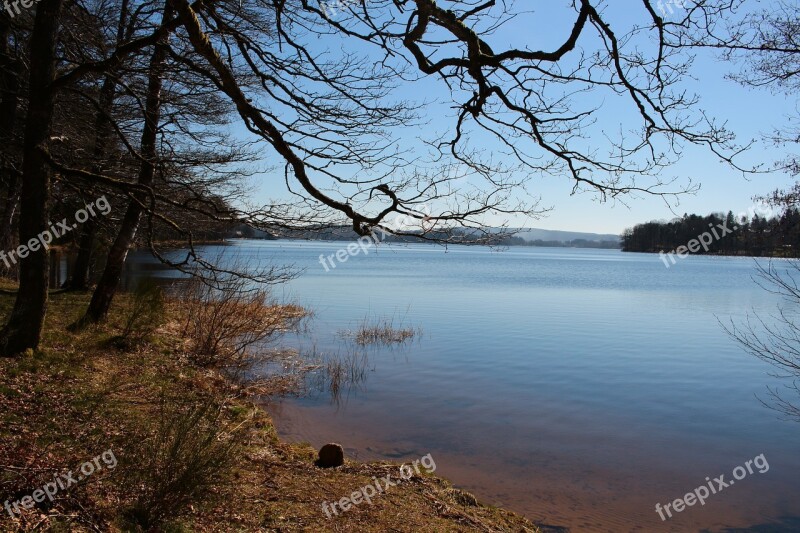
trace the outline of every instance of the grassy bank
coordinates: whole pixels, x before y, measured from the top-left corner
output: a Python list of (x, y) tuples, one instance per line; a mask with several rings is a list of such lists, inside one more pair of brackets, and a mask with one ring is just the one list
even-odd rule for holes
[[(42, 348), (19, 359), (0, 359), (0, 505), (19, 501), (20, 514), (0, 508), (0, 528), (4, 531), (370, 531), (538, 531), (531, 523), (506, 511), (479, 505), (472, 496), (452, 488), (446, 481), (427, 475), (417, 475), (375, 498), (329, 520), (322, 510), (323, 503), (337, 501), (389, 474), (398, 480), (398, 464), (348, 462), (341, 468), (323, 470), (315, 466), (316, 452), (310, 446), (281, 443), (269, 417), (251, 401), (249, 391), (225, 378), (219, 371), (198, 366), (188, 353), (182, 333), (185, 305), (168, 305), (158, 328), (146, 339), (120, 343), (119, 337), (137, 311), (133, 297), (121, 296), (108, 323), (77, 334), (68, 333), (65, 327), (80, 315), (88, 302), (88, 294), (57, 294), (52, 297)], [(112, 450), (115, 464), (95, 462), (94, 472), (49, 498), (36, 491), (72, 469), (77, 479), (81, 464)], [(8, 316), (14, 297), (0, 293), (0, 314)], [(37, 495), (44, 500), (24, 509)]]

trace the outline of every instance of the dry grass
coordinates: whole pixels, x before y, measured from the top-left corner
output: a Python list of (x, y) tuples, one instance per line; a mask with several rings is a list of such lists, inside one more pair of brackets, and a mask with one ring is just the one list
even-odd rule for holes
[(345, 330), (338, 332), (341, 337), (352, 339), (358, 346), (385, 345), (385, 346), (403, 344), (413, 339), (421, 333), (420, 330), (404, 326), (402, 324), (396, 325), (394, 318), (383, 317), (373, 321), (365, 318), (355, 330)]
[(343, 392), (348, 392), (361, 386), (367, 379), (369, 361), (367, 353), (361, 351), (351, 351), (342, 356), (340, 355), (328, 357), (323, 363), (315, 381), (317, 389), (330, 395), (332, 403), (340, 403)]
[[(126, 327), (125, 309), (135, 304), (123, 294), (108, 323), (77, 334), (66, 333), (65, 327), (81, 314), (89, 300), (85, 293), (53, 296), (42, 349), (21, 359), (0, 359), (0, 499), (22, 497), (52, 478), (53, 473), (66, 471), (111, 447), (119, 460), (119, 466), (107, 475), (96, 475), (59, 494), (53, 504), (40, 504), (13, 523), (8, 516), (0, 520), (1, 531), (135, 531), (126, 517), (159, 485), (158, 470), (169, 455), (152, 451), (150, 469), (142, 455), (150, 437), (170, 443), (209, 441), (208, 434), (240, 435), (240, 447), (231, 450), (226, 471), (206, 478), (202, 497), (164, 504), (161, 531), (236, 532), (321, 532), (450, 531), (520, 532), (537, 530), (528, 521), (502, 510), (474, 505), (474, 500), (435, 477), (416, 477), (376, 499), (374, 505), (362, 505), (330, 521), (321, 510), (322, 503), (337, 500), (371, 482), (372, 477), (398, 471), (396, 465), (347, 463), (344, 467), (325, 471), (314, 466), (315, 452), (308, 446), (280, 443), (268, 415), (249, 400), (227, 398), (228, 383), (218, 370), (193, 366), (184, 355), (184, 341), (178, 334), (187, 318), (168, 309), (168, 322), (153, 334), (151, 341), (126, 352), (108, 350), (108, 342)], [(211, 399), (221, 406), (216, 416), (202, 419), (207, 430), (192, 432), (194, 416), (163, 419), (163, 398), (180, 398), (184, 405), (202, 405)], [(177, 445), (176, 452), (190, 466), (176, 473), (191, 471), (193, 454), (183, 454), (187, 446)], [(7, 313), (14, 299), (0, 295), (0, 312)], [(123, 488), (138, 479), (140, 491)]]

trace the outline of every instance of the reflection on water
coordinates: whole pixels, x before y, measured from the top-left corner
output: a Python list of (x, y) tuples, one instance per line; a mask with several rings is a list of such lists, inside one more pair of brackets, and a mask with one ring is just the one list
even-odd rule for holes
[[(716, 318), (742, 319), (750, 309), (769, 315), (777, 300), (752, 283), (753, 260), (741, 258), (690, 257), (668, 271), (655, 255), (589, 250), (513, 248), (504, 253), (454, 247), (446, 253), (434, 246), (382, 247), (325, 273), (317, 257), (336, 251), (338, 243), (240, 242), (229, 248), (253, 264), (294, 264), (307, 270), (277, 294), (315, 311), (311, 333), (286, 339), (287, 346), (301, 353), (348, 355), (338, 334), (367, 317), (406, 315), (408, 322), (425, 330), (423, 338), (400, 350), (373, 348), (365, 358), (352, 360), (353, 387), (339, 389), (340, 403), (332, 402), (328, 391), (270, 405), (283, 438), (320, 445), (340, 441), (352, 456), (362, 459), (412, 459), (431, 453), (437, 458), (438, 472), (488, 503), (509, 507), (537, 521), (582, 531), (795, 531), (800, 509), (800, 425), (777, 420), (755, 397), (777, 383), (763, 363), (743, 353), (723, 332)], [(749, 478), (662, 523), (654, 507), (681, 497), (702, 483), (706, 476), (715, 477), (762, 453), (770, 460), (770, 472)], [(133, 260), (133, 276), (139, 276), (142, 257)]]

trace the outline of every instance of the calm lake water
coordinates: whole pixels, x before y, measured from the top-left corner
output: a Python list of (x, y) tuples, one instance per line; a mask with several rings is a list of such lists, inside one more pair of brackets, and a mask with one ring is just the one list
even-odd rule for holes
[[(284, 339), (289, 345), (326, 352), (345, 349), (337, 331), (356, 329), (365, 318), (393, 317), (396, 323), (422, 328), (422, 335), (404, 348), (370, 350), (367, 380), (334, 403), (326, 394), (278, 401), (268, 406), (284, 439), (313, 443), (341, 442), (352, 458), (405, 461), (432, 453), (440, 474), (485, 502), (514, 510), (539, 523), (582, 531), (800, 531), (800, 423), (783, 421), (759, 403), (767, 385), (782, 385), (766, 364), (744, 353), (724, 332), (718, 321), (741, 320), (750, 312), (775, 313), (779, 300), (755, 285), (753, 259), (690, 257), (667, 269), (656, 255), (580, 249), (514, 248), (501, 252), (480, 248), (384, 245), (375, 253), (354, 257), (327, 273), (319, 262), (320, 254), (331, 255), (347, 243), (239, 241), (223, 250), (251, 264), (290, 264), (305, 269), (301, 276), (276, 290), (276, 295), (311, 308), (316, 313), (308, 335)], [(769, 463), (767, 473), (756, 472), (663, 522), (655, 511), (656, 503), (666, 504), (723, 474), (729, 483), (734, 468), (763, 453)], [(145, 261), (138, 255), (133, 258), (134, 271)]]

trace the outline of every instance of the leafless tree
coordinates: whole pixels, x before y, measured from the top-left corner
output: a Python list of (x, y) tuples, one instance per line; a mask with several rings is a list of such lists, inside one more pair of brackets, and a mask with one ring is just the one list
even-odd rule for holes
[[(0, 16), (0, 144), (2, 148), (0, 155), (0, 181), (5, 191), (2, 215), (0, 219), (0, 246), (4, 249), (10, 249), (15, 242), (15, 236), (13, 230), (16, 219), (22, 184), (21, 177), (21, 141), (19, 133), (19, 115), (25, 111), (21, 107), (21, 103), (24, 99), (22, 93), (24, 89), (23, 80), (26, 72), (20, 40), (25, 32), (15, 27), (12, 18), (4, 11)], [(6, 275), (17, 274), (0, 264), (0, 272)]]
[[(42, 0), (37, 7), (35, 25), (31, 38), (30, 64), (29, 103), (24, 136), (21, 199), (21, 206), (19, 218), (19, 241), (25, 243), (32, 241), (49, 228), (48, 213), (52, 171), (40, 149), (48, 139), (53, 118), (55, 94), (52, 84), (56, 74), (56, 57), (57, 39), (63, 0)], [(49, 265), (47, 252), (41, 249), (21, 259), (19, 293), (8, 321), (0, 333), (0, 353), (6, 355), (19, 353), (39, 345), (47, 306)]]
[[(548, 177), (569, 178), (576, 192), (593, 191), (602, 200), (645, 194), (672, 195), (692, 190), (691, 182), (678, 184), (662, 175), (687, 144), (701, 145), (732, 164), (739, 150), (731, 134), (697, 109), (697, 100), (680, 86), (692, 63), (680, 41), (699, 22), (721, 18), (732, 2), (695, 1), (678, 20), (667, 20), (649, 0), (630, 6), (639, 12), (635, 25), (615, 19), (601, 0), (575, 0), (563, 7), (559, 20), (568, 22), (560, 42), (533, 42), (523, 47), (511, 46), (495, 32), (509, 23), (540, 23), (538, 10), (526, 3), (500, 0), (377, 0), (344, 3), (338, 14), (316, 0), (169, 0), (167, 7), (175, 13), (154, 24), (160, 6), (149, 1), (131, 3), (132, 18), (145, 22), (107, 53), (95, 46), (64, 61), (49, 90), (57, 92), (84, 85), (101, 94), (103, 80), (112, 75), (146, 118), (153, 92), (140, 86), (145, 61), (158, 49), (164, 51), (171, 83), (189, 77), (210, 96), (222, 97), (259, 144), (260, 156), (283, 170), (282, 180), (292, 199), (258, 205), (248, 201), (220, 202), (220, 186), (202, 172), (181, 171), (182, 166), (137, 146), (121, 123), (110, 122), (119, 144), (148, 177), (152, 165), (159, 179), (135, 179), (124, 169), (95, 168), (70, 160), (68, 147), (53, 149), (44, 137), (35, 153), (64, 179), (81, 187), (107, 188), (129, 198), (132, 217), (125, 229), (144, 216), (150, 229), (160, 224), (186, 236), (189, 250), (184, 261), (171, 262), (180, 269), (206, 271), (213, 266), (194, 250), (192, 232), (173, 213), (190, 211), (212, 220), (241, 222), (260, 228), (281, 231), (327, 227), (346, 221), (362, 236), (377, 230), (442, 241), (466, 237), (475, 242), (494, 238), (487, 222), (540, 214), (537, 196), (527, 190), (533, 180)], [(21, 204), (21, 215), (47, 213), (46, 201), (31, 198)], [(451, 122), (428, 123), (428, 115), (441, 108), (431, 101), (451, 107)], [(137, 232), (127, 231), (111, 263), (119, 265)], [(404, 99), (400, 92), (418, 86), (434, 91), (421, 101)], [(400, 215), (416, 220), (419, 227), (397, 231), (391, 220)], [(168, 263), (154, 243), (152, 230), (144, 235), (153, 253)], [(164, 129), (174, 121), (160, 123), (161, 139), (169, 139)], [(27, 262), (23, 267), (37, 273), (42, 265)], [(220, 123), (204, 130), (217, 133), (227, 126)], [(610, 119), (620, 132), (614, 136), (607, 128)], [(80, 8), (94, 14), (94, 4), (79, 4)], [(30, 338), (15, 347), (35, 346)]]
[[(110, 123), (117, 91), (117, 81), (118, 69), (114, 69), (106, 73), (97, 98), (91, 103), (96, 103), (93, 146), (91, 150), (91, 168), (94, 173), (103, 173), (109, 166), (107, 156), (117, 151), (112, 149), (113, 131)], [(82, 227), (79, 239), (77, 255), (70, 279), (66, 283), (66, 288), (70, 290), (86, 290), (89, 286), (89, 277), (99, 220), (93, 217), (86, 221)], [(129, 18), (129, 0), (122, 0), (119, 8), (117, 28), (112, 47), (117, 47), (126, 41)]]
[[(738, 67), (729, 77), (745, 86), (765, 89), (774, 93), (794, 96), (800, 86), (800, 18), (797, 1), (781, 0), (765, 8), (748, 9), (750, 5), (739, 2), (732, 2), (736, 16), (715, 21), (708, 20), (692, 28), (682, 36), (681, 45), (716, 50), (723, 59)], [(770, 401), (765, 403), (791, 419), (800, 420), (800, 404), (794, 396), (799, 393), (798, 382), (800, 378), (800, 329), (796, 315), (800, 301), (800, 288), (797, 284), (800, 262), (793, 260), (758, 266), (758, 282), (762, 288), (781, 297), (784, 303), (779, 309), (777, 315), (767, 317), (752, 315), (742, 324), (731, 323), (724, 326), (727, 333), (749, 353), (777, 368), (776, 376), (790, 381), (784, 388), (769, 388)], [(795, 148), (800, 141), (799, 114), (797, 109), (787, 117), (787, 123), (778, 127), (766, 139), (779, 146)], [(783, 209), (796, 208), (800, 205), (800, 184), (796, 183), (787, 190), (777, 190), (759, 199)], [(776, 169), (785, 170), (796, 176), (800, 173), (797, 155), (791, 154), (775, 165)]]
[[(800, 4), (795, 0), (779, 0), (767, 6), (740, 1), (731, 2), (731, 16), (715, 20), (707, 20), (688, 29), (680, 40), (680, 45), (700, 49), (710, 49), (718, 52), (722, 60), (730, 62), (733, 68), (729, 78), (745, 86), (794, 97), (795, 109), (788, 111), (785, 124), (777, 125), (773, 132), (766, 136), (766, 140), (778, 146), (794, 150), (800, 142), (800, 111), (796, 97), (800, 84)], [(784, 160), (777, 162), (775, 168), (788, 171), (796, 176), (800, 173), (800, 163), (796, 154), (790, 153)]]
[[(155, 45), (148, 69), (148, 85), (145, 103), (143, 127), (140, 146), (141, 161), (137, 184), (146, 187), (151, 187), (156, 174), (157, 160), (157, 140), (162, 108), (162, 92), (170, 32), (164, 32)], [(129, 204), (122, 221), (119, 232), (110, 249), (103, 274), (94, 293), (85, 317), (91, 321), (97, 321), (106, 316), (121, 276), (125, 259), (135, 239), (143, 209), (141, 204), (148, 200), (141, 195)], [(161, 27), (168, 23), (172, 15), (171, 3), (166, 2), (163, 13)]]
[[(365, 234), (395, 212), (424, 219), (418, 208), (422, 204), (447, 205), (429, 220), (436, 225), (459, 224), (481, 228), (480, 217), (488, 213), (535, 214), (535, 203), (520, 201), (527, 180), (547, 174), (573, 179), (576, 191), (590, 188), (604, 199), (632, 193), (667, 194), (685, 192), (691, 186), (666, 189), (659, 173), (680, 154), (680, 142), (704, 145), (730, 162), (737, 151), (731, 134), (693, 110), (697, 100), (678, 87), (690, 61), (671, 45), (667, 25), (691, 25), (690, 17), (682, 23), (667, 23), (647, 0), (639, 6), (642, 22), (617, 35), (599, 3), (587, 0), (573, 3), (574, 25), (552, 50), (497, 49), (488, 42), (494, 30), (516, 18), (536, 16), (511, 2), (451, 1), (444, 7), (431, 0), (347, 2), (336, 21), (320, 3), (309, 0), (249, 3), (252, 10), (274, 13), (274, 32), (248, 28), (244, 11), (219, 2), (197, 11), (185, 2), (176, 2), (186, 34), (251, 131), (265, 139), (287, 162), (287, 185), (311, 208), (325, 207), (348, 217), (357, 232)], [(415, 83), (422, 75), (441, 79), (441, 97), (450, 100), (456, 111), (451, 136), (423, 139), (433, 158), (404, 160), (385, 157), (387, 144), (381, 144), (378, 159), (368, 134), (412, 126), (413, 117), (402, 117), (384, 103), (393, 84)], [(627, 132), (617, 140), (591, 141), (602, 107), (585, 95), (623, 100), (635, 116)], [(327, 38), (332, 48), (349, 43), (361, 52), (319, 52), (313, 42)], [(242, 64), (262, 83), (257, 92), (238, 83)], [(695, 17), (718, 16), (722, 9), (708, 2), (693, 12)], [(482, 151), (476, 144), (492, 138), (495, 144)], [(658, 44), (645, 54), (648, 39), (655, 38)]]
[(751, 314), (744, 323), (738, 324), (732, 321), (728, 324), (723, 324), (725, 331), (749, 353), (773, 366), (777, 371), (773, 376), (787, 380), (788, 384), (780, 388), (768, 388), (771, 401), (765, 404), (775, 409), (788, 418), (800, 421), (800, 403), (796, 396), (800, 394), (800, 325), (797, 314), (800, 307), (800, 262), (794, 260), (788, 262), (770, 263), (766, 266), (758, 264), (758, 283), (766, 290), (781, 297), (784, 305), (779, 307), (777, 315), (766, 317)]

